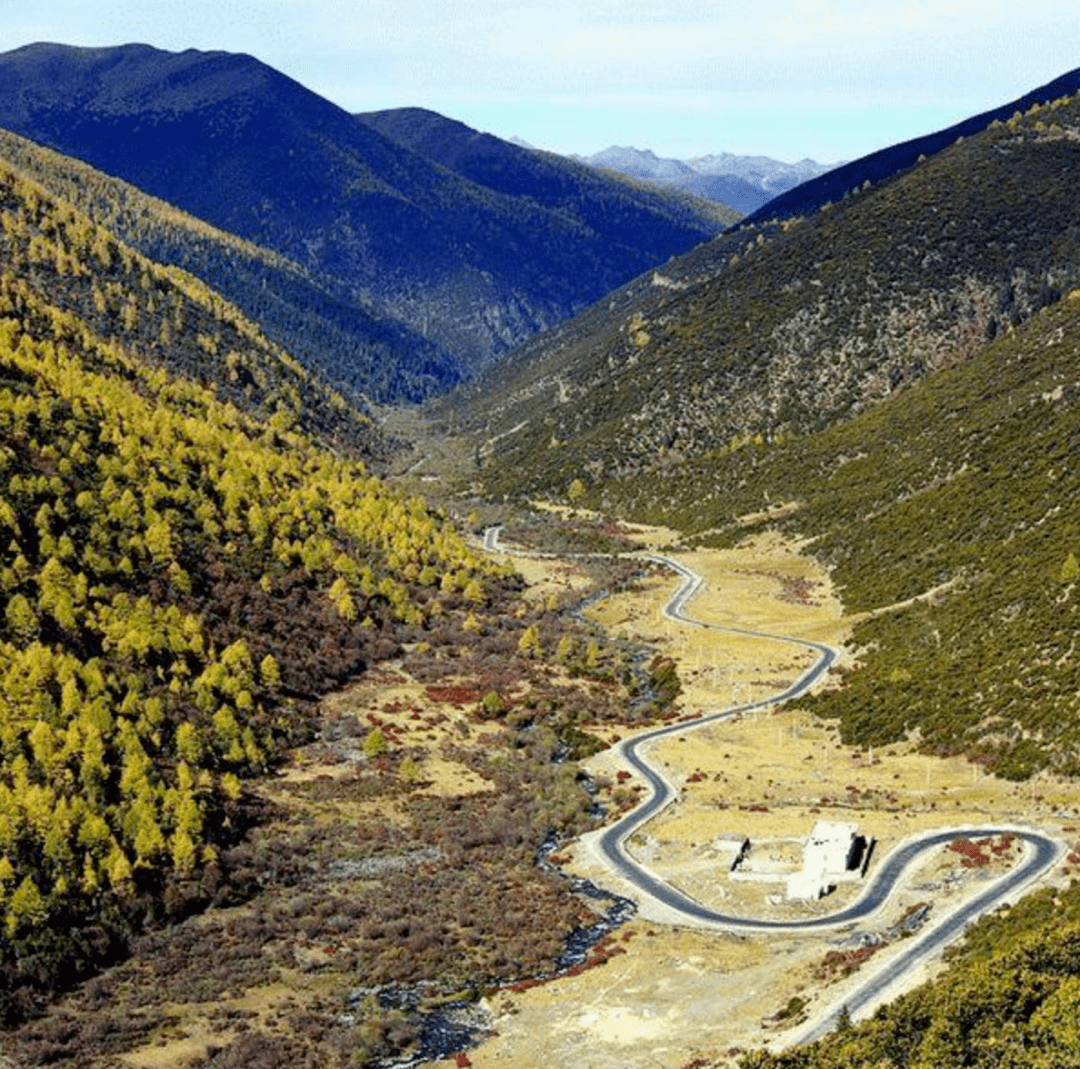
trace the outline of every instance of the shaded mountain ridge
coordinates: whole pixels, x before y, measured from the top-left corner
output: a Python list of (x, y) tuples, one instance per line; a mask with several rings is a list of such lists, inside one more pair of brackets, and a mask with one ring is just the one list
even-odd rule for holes
[(417, 334), (339, 296), (302, 267), (282, 255), (214, 227), (84, 163), (0, 129), (0, 155), (153, 260), (178, 267), (210, 284), (260, 325), (260, 329), (289, 352), (297, 353), (315, 380), (341, 390), (354, 403), (366, 408), (365, 397), (416, 399), (460, 378), (460, 365)]
[[(544, 160), (500, 141), (496, 146), (506, 159), (537, 167), (537, 182), (558, 185), (557, 204), (544, 204), (533, 186), (512, 194), (482, 184), (396, 141), (250, 56), (213, 52), (166, 53), (141, 44), (90, 50), (40, 43), (0, 55), (0, 126), (87, 162), (224, 230), (288, 258), (323, 297), (344, 350), (322, 359), (333, 379), (350, 382), (348, 333), (378, 334), (377, 320), (385, 323), (382, 357), (404, 364), (404, 380), (385, 368), (369, 390), (377, 400), (405, 399), (448, 387), (526, 337), (569, 316), (619, 283), (718, 232), (715, 210), (617, 181), (555, 157)], [(300, 357), (326, 343), (317, 320), (285, 335), (290, 314), (285, 308), (269, 326)], [(408, 368), (409, 335), (426, 367)]]

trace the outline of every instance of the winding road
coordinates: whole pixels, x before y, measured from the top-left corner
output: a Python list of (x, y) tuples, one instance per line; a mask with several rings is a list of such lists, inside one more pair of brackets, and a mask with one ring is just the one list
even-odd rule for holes
[[(662, 556), (651, 555), (644, 558), (676, 572), (682, 582), (661, 610), (665, 617), (688, 625), (797, 645), (814, 653), (813, 664), (788, 688), (767, 698), (736, 706), (687, 722), (673, 723), (619, 743), (615, 751), (642, 777), (651, 792), (637, 807), (595, 836), (594, 848), (607, 864), (633, 887), (639, 899), (657, 904), (671, 921), (702, 929), (749, 932), (809, 932), (836, 928), (869, 918), (884, 906), (911, 866), (927, 853), (962, 836), (971, 838), (1008, 834), (1025, 842), (1024, 855), (1018, 864), (946, 916), (940, 918), (907, 945), (905, 951), (877, 969), (838, 1003), (817, 1014), (814, 1021), (796, 1036), (783, 1039), (784, 1047), (812, 1041), (831, 1029), (844, 1009), (854, 1020), (866, 1014), (916, 967), (961, 935), (966, 924), (1004, 903), (1048, 871), (1061, 856), (1062, 844), (1036, 829), (1006, 824), (944, 828), (923, 833), (898, 845), (877, 864), (859, 899), (831, 914), (797, 921), (774, 920), (725, 914), (702, 905), (635, 860), (625, 848), (628, 839), (676, 799), (679, 793), (644, 753), (655, 740), (678, 733), (685, 733), (768, 706), (780, 704), (806, 692), (835, 662), (839, 651), (827, 645), (803, 639), (717, 625), (688, 616), (686, 608), (705, 580), (681, 562)], [(490, 551), (507, 551), (500, 545), (498, 527), (485, 530), (484, 547)]]

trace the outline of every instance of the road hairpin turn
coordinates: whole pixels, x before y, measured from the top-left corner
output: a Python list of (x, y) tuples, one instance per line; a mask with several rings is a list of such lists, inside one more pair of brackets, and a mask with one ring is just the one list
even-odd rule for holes
[[(1008, 835), (1025, 842), (1025, 852), (1018, 864), (920, 934), (899, 954), (866, 978), (860, 986), (821, 1014), (795, 1038), (784, 1041), (784, 1046), (810, 1041), (829, 1030), (844, 1011), (853, 1019), (868, 1013), (904, 975), (958, 937), (969, 923), (1012, 898), (1051, 869), (1062, 853), (1059, 842), (1033, 828), (1005, 824), (941, 828), (921, 833), (899, 844), (876, 864), (860, 897), (831, 914), (798, 920), (781, 920), (728, 914), (707, 907), (675, 887), (634, 858), (627, 849), (627, 841), (679, 797), (659, 765), (650, 761), (647, 752), (658, 739), (690, 732), (786, 702), (808, 691), (839, 657), (836, 648), (807, 639), (718, 625), (689, 615), (687, 606), (704, 585), (703, 578), (683, 563), (666, 556), (650, 555), (642, 558), (672, 570), (682, 581), (660, 611), (667, 618), (689, 626), (799, 646), (812, 652), (814, 661), (789, 687), (769, 696), (697, 718), (649, 730), (619, 743), (614, 751), (642, 778), (650, 793), (633, 809), (604, 830), (587, 835), (597, 855), (630, 886), (639, 903), (652, 903), (669, 922), (706, 930), (753, 933), (805, 933), (838, 928), (871, 918), (882, 910), (907, 873), (927, 853), (956, 839)], [(489, 528), (484, 535), (485, 550), (509, 552), (500, 545), (498, 528)]]

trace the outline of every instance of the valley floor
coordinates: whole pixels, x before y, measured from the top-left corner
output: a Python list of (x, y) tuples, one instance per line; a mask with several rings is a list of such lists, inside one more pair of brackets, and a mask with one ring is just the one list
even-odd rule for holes
[[(468, 1055), (475, 1066), (524, 1069), (563, 1064), (589, 1069), (732, 1064), (738, 1050), (789, 1043), (824, 1009), (842, 1002), (845, 990), (901, 949), (902, 938), (892, 927), (927, 903), (934, 917), (945, 914), (1017, 859), (1015, 847), (972, 867), (948, 847), (935, 851), (892, 897), (884, 912), (856, 929), (808, 935), (724, 935), (671, 925), (642, 911), (615, 935), (620, 953), (602, 966), (524, 991), (500, 994), (488, 1001), (496, 1034)], [(965, 760), (929, 758), (901, 745), (866, 753), (841, 744), (832, 728), (797, 710), (775, 709), (657, 741), (650, 752), (680, 789), (680, 799), (630, 840), (630, 852), (653, 871), (706, 905), (734, 914), (793, 918), (833, 912), (858, 889), (843, 886), (822, 901), (797, 907), (783, 901), (783, 884), (730, 880), (724, 837), (747, 836), (777, 869), (816, 820), (853, 821), (876, 842), (874, 859), (921, 830), (995, 822), (1038, 826), (1054, 834), (1076, 817), (1076, 797), (1067, 784), (1046, 778), (1018, 785), (987, 777)], [(781, 691), (805, 669), (810, 656), (789, 645), (682, 625), (660, 614), (676, 581), (665, 577), (605, 600), (592, 613), (607, 629), (675, 657), (685, 687), (679, 705), (684, 716), (711, 712)], [(722, 624), (798, 636), (842, 647), (849, 623), (826, 575), (795, 546), (764, 537), (739, 549), (678, 555), (707, 582), (690, 606), (692, 615)], [(568, 871), (632, 896), (585, 841), (570, 849)], [(566, 563), (515, 558), (534, 583), (565, 581)], [(613, 750), (593, 757), (588, 768), (599, 782), (627, 781)], [(662, 546), (669, 533), (641, 529), (642, 544)], [(881, 941), (877, 950), (860, 949), (859, 931)], [(934, 973), (930, 964), (904, 983), (910, 987)]]
[[(342, 1028), (343, 1057), (357, 1058), (354, 1030), (340, 1000), (370, 973), (371, 961), (346, 952), (349, 928), (420, 885), (389, 889), (393, 864), (427, 868), (440, 850), (394, 842), (410, 822), (410, 789), (439, 819), (450, 819), (455, 800), (485, 801), (491, 786), (470, 764), (469, 752), (484, 749), (498, 727), (473, 716), (476, 697), (458, 698), (453, 687), (427, 685), (391, 661), (323, 702), (321, 737), (258, 788), (272, 814), (251, 865), (299, 866), (297, 879), (272, 882), (247, 904), (211, 911), (145, 940), (132, 958), (61, 1001), (52, 1016), (21, 1033), (22, 1051), (81, 1047), (76, 1064), (105, 1069), (166, 1069), (241, 1064), (217, 1057), (246, 1036), (265, 1035), (280, 1045), (278, 1064), (303, 1064), (299, 1037)], [(939, 917), (1016, 860), (1015, 846), (972, 866), (947, 847), (934, 852), (876, 918), (857, 929), (881, 940), (875, 952), (847, 931), (811, 935), (719, 935), (668, 923), (644, 909), (611, 936), (602, 962), (550, 982), (500, 987), (481, 1002), (488, 1038), (466, 1055), (477, 1069), (644, 1069), (735, 1064), (737, 1050), (790, 1042), (874, 968), (907, 945), (894, 926), (924, 903)], [(1034, 825), (1054, 834), (1079, 821), (1074, 789), (1044, 776), (1020, 785), (992, 779), (961, 759), (932, 760), (902, 745), (866, 753), (841, 744), (834, 728), (798, 710), (766, 710), (656, 741), (650, 754), (679, 789), (680, 799), (629, 839), (629, 851), (650, 869), (701, 902), (729, 913), (783, 918), (832, 912), (857, 889), (847, 886), (799, 911), (783, 900), (782, 883), (732, 881), (727, 838), (749, 836), (754, 868), (782, 872), (815, 820), (853, 821), (878, 843), (871, 863), (900, 841), (926, 829), (993, 822)], [(673, 657), (683, 683), (676, 714), (687, 719), (780, 692), (804, 671), (811, 656), (792, 645), (676, 623), (660, 613), (677, 580), (660, 572), (596, 604), (590, 613), (609, 632)], [(639, 545), (677, 557), (706, 580), (687, 611), (709, 621), (843, 646), (850, 622), (826, 575), (796, 546), (765, 536), (734, 550), (677, 552), (674, 532), (636, 528)], [(364, 747), (373, 723), (393, 736), (393, 746), (416, 757), (409, 790), (378, 794)], [(584, 587), (582, 560), (514, 556), (535, 599)], [(588, 836), (557, 851), (565, 872), (633, 897), (592, 850)], [(586, 764), (609, 811), (630, 798), (636, 783), (609, 748)], [(519, 873), (504, 886), (521, 891), (513, 902), (496, 898), (494, 908), (555, 932), (574, 922), (567, 913), (546, 914)], [(460, 891), (457, 870), (416, 908), (419, 916)], [(409, 954), (389, 932), (363, 953)], [(609, 722), (588, 727), (609, 745), (630, 732)], [(453, 917), (476, 914), (479, 899), (465, 896)], [(387, 844), (372, 857), (364, 836)]]

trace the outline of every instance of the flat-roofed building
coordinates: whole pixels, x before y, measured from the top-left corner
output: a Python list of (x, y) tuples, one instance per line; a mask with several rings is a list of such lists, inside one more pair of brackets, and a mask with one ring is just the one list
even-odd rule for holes
[(814, 825), (804, 847), (803, 865), (800, 871), (791, 874), (787, 879), (786, 894), (789, 899), (813, 900), (828, 894), (839, 880), (858, 870), (866, 851), (866, 838), (860, 835), (856, 823), (818, 820)]

